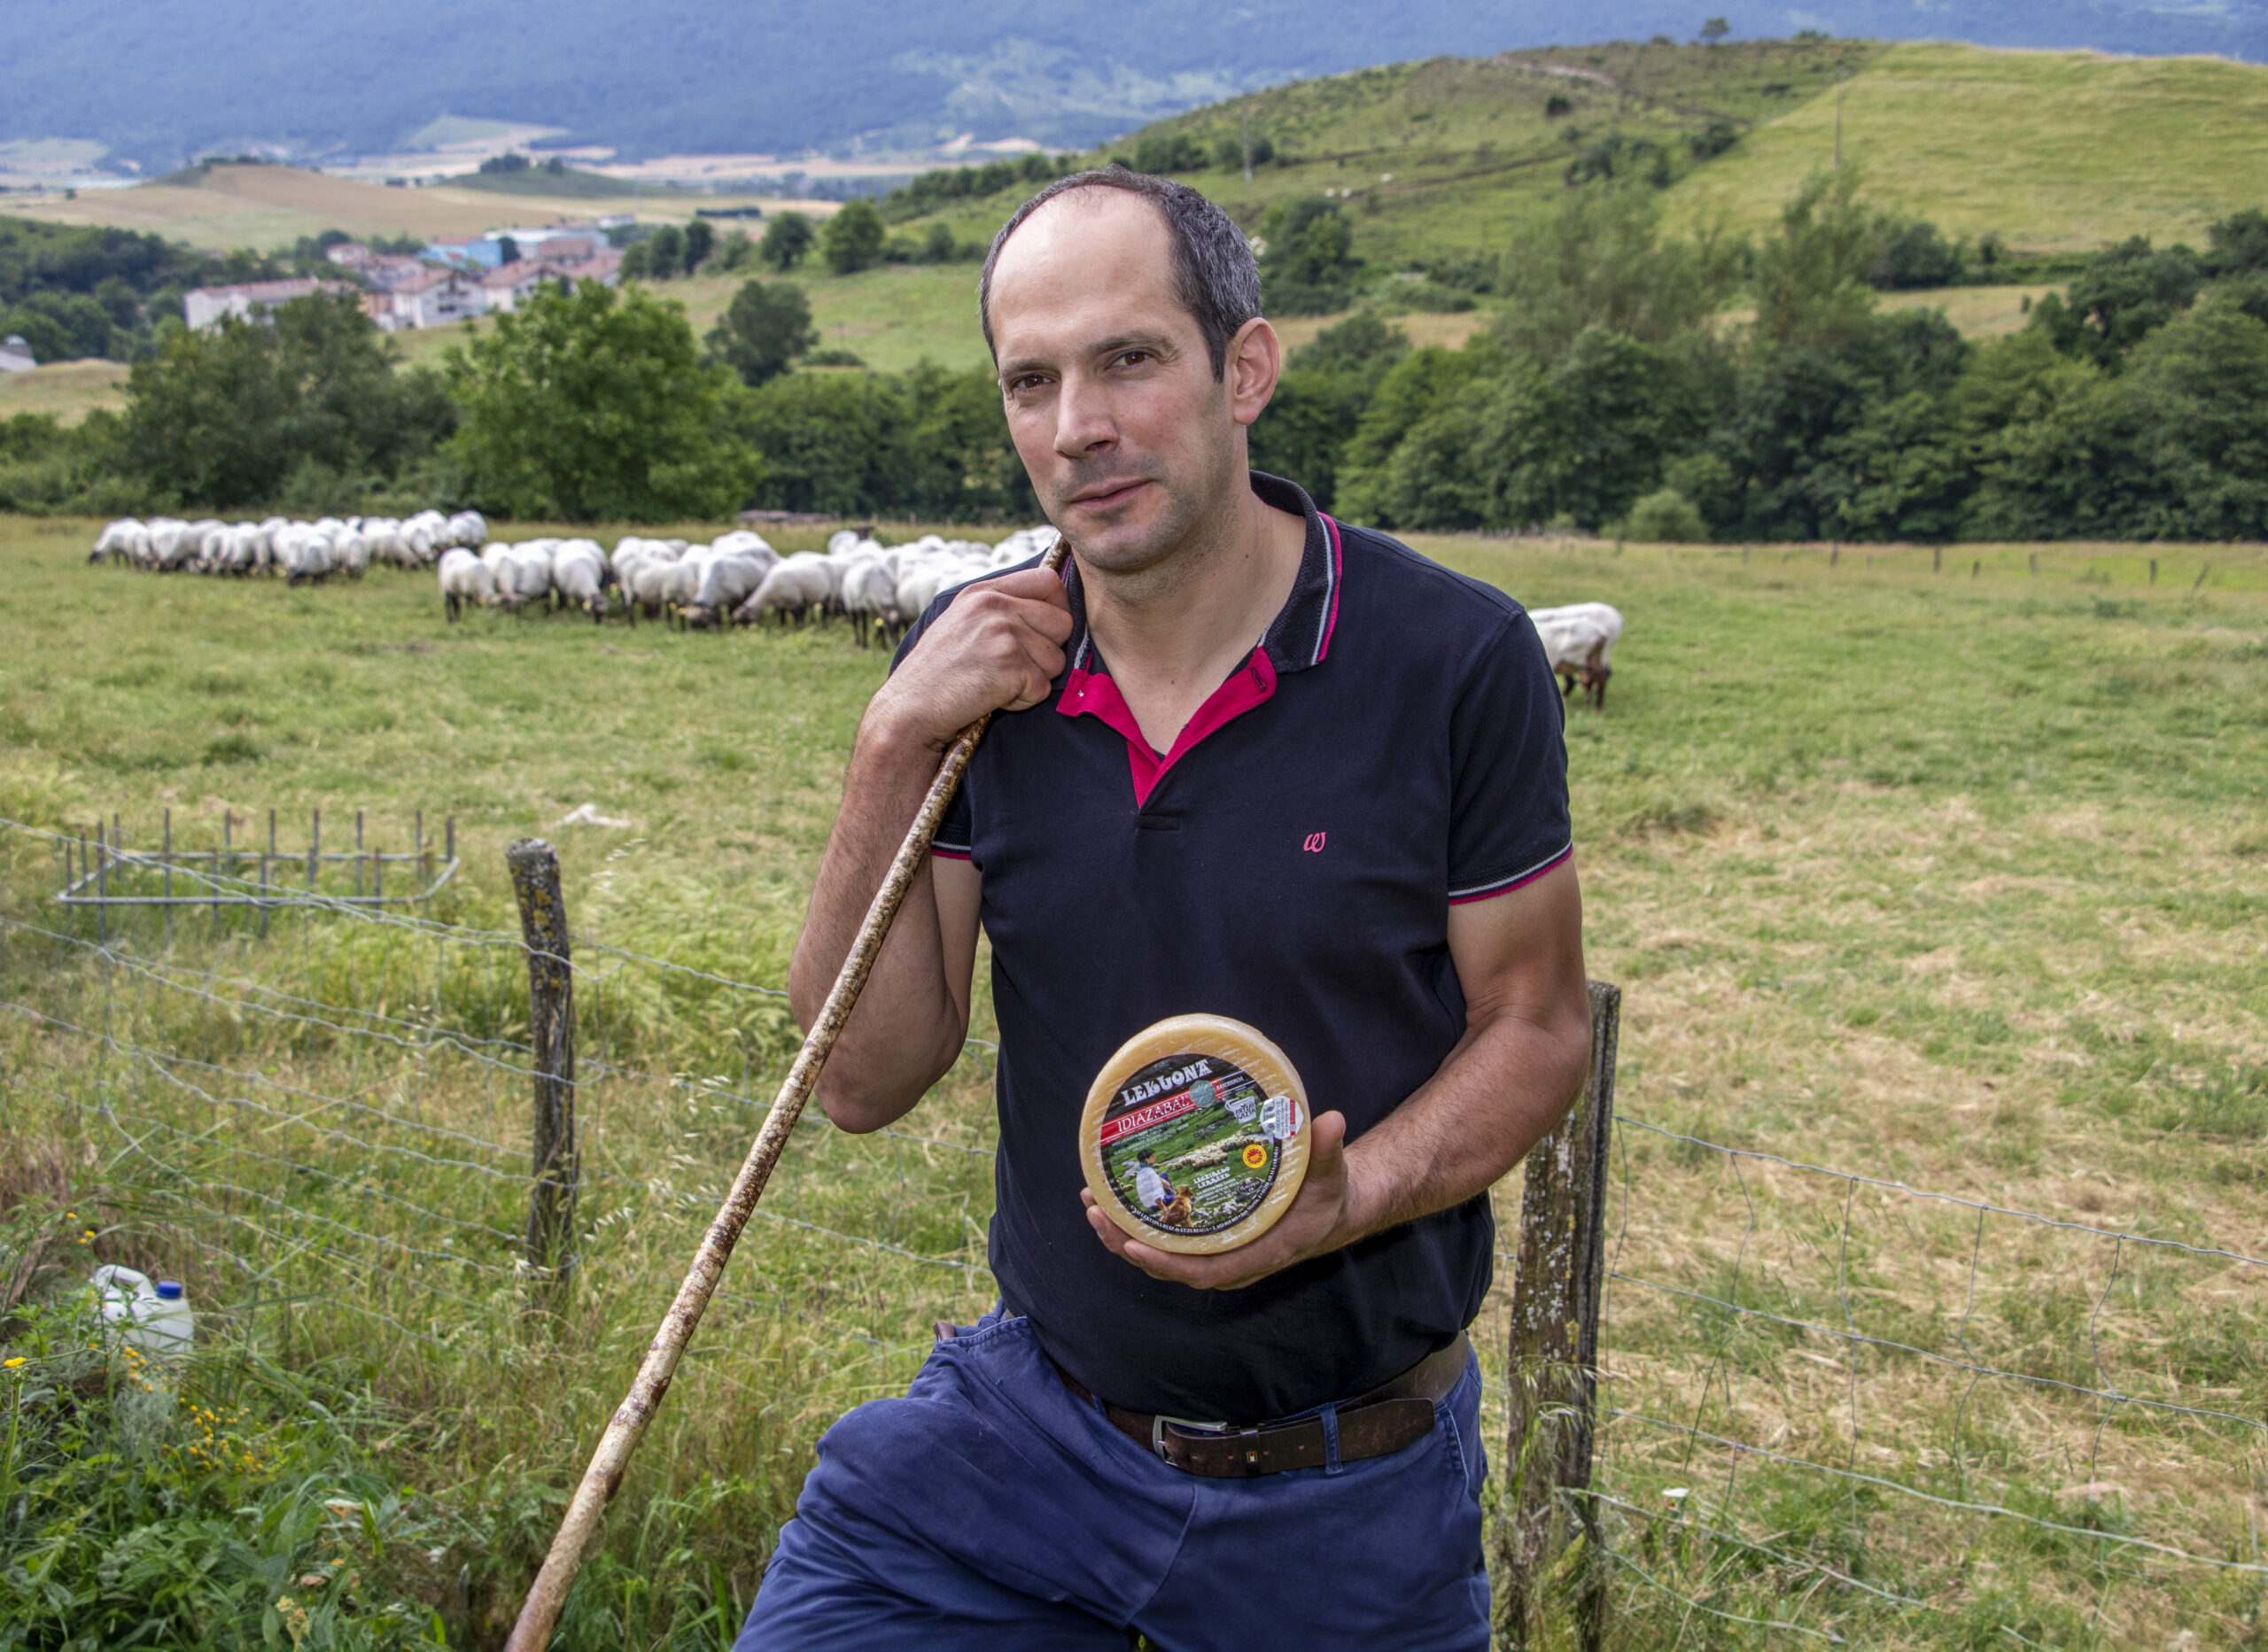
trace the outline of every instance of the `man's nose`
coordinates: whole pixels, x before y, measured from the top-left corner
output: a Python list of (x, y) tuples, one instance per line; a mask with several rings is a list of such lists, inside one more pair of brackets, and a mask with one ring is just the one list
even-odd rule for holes
[(1067, 374), (1060, 384), (1056, 405), (1057, 426), (1054, 443), (1057, 452), (1068, 458), (1085, 458), (1115, 444), (1115, 430), (1104, 386), (1085, 373)]

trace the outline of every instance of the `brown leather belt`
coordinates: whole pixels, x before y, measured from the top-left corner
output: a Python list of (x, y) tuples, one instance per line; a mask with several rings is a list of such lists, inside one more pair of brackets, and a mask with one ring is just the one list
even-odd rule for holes
[[(1328, 1458), (1328, 1429), (1321, 1415), (1244, 1427), (1132, 1411), (1105, 1401), (1099, 1406), (1112, 1424), (1169, 1465), (1192, 1474), (1211, 1477), (1252, 1477), (1295, 1470), (1325, 1467)], [(1468, 1338), (1461, 1332), (1454, 1342), (1369, 1392), (1334, 1407), (1340, 1461), (1356, 1461), (1402, 1451), (1425, 1437), (1434, 1426), (1434, 1406), (1464, 1375), (1471, 1353)], [(1059, 1366), (1057, 1370), (1067, 1389), (1084, 1400), (1096, 1400), (1090, 1390)]]

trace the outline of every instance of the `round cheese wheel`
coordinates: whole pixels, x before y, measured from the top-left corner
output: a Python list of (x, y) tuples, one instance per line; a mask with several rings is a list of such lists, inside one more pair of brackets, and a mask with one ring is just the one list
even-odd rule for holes
[(1097, 1074), (1087, 1097), (1079, 1131), (1087, 1184), (1103, 1214), (1130, 1236), (1160, 1250), (1194, 1254), (1219, 1253), (1247, 1243), (1271, 1227), (1295, 1197), (1307, 1171), (1311, 1116), (1301, 1082), (1285, 1052), (1254, 1028), (1225, 1017), (1192, 1013), (1161, 1020), (1126, 1042)]

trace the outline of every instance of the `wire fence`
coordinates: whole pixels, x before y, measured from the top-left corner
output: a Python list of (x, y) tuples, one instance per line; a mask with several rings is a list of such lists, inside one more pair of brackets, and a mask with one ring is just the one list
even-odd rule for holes
[[(1699, 1643), (1883, 1642), (1885, 1625), (1934, 1625), (1974, 1644), (2042, 1645), (2119, 1633), (2168, 1601), (2257, 1618), (2268, 1586), (2257, 1526), (2268, 1472), (2268, 1260), (2177, 1222), (2093, 1223), (1712, 1139), (1626, 1108), (1612, 1121), (1594, 1469), (1581, 1496), (1588, 1558), (1608, 1577), (1604, 1637), (1663, 1645), (1667, 1625)], [(12, 990), (0, 1000), (0, 1086), (73, 1123), (147, 1254), (190, 1276), (200, 1318), (310, 1347), (354, 1344), (372, 1361), (507, 1360), (524, 1333), (532, 1053), (519, 935), (268, 886), (273, 935), (182, 940), (20, 904), (0, 919)], [(985, 1253), (994, 1153), (986, 1096), (991, 1049), (975, 1039), (921, 1128), (847, 1137), (815, 1114), (796, 1139), (695, 1349), (688, 1380), (751, 1387), (739, 1360), (796, 1357), (819, 1374), (783, 1426), (806, 1444), (847, 1400), (902, 1384), (925, 1353), (929, 1320), (975, 1318), (993, 1293)], [(572, 942), (581, 1152), (575, 1313), (625, 1335), (651, 1325), (719, 1199), (787, 1053), (732, 1035), (779, 1024), (781, 989), (578, 933)], [(1503, 1350), (1513, 1259), (1507, 1251), (1476, 1338)], [(1502, 1353), (1487, 1357), (1492, 1452), (1504, 1477)], [(563, 1474), (588, 1442), (556, 1441)], [(0, 836), (60, 838), (4, 820)], [(227, 876), (175, 865), (184, 881)]]

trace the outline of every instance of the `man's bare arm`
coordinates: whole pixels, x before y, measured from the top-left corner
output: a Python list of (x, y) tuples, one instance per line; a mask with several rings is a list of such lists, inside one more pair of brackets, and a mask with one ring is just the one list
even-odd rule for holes
[[(807, 919), (790, 966), (789, 999), (800, 1023), (808, 1028), (831, 988), (870, 904), (954, 734), (989, 709), (1022, 709), (1044, 699), (1064, 663), (1060, 647), (1071, 630), (1067, 601), (1055, 575), (1033, 570), (988, 582), (964, 593), (940, 617), (870, 703), (855, 741), (838, 816), (821, 862)], [(918, 875), (822, 1076), (817, 1097), (834, 1122), (854, 1132), (878, 1128), (904, 1115), (957, 1058), (967, 1024), (976, 934), (977, 875), (964, 863), (934, 861)]]
[(1315, 1119), (1309, 1171), (1298, 1197), (1274, 1227), (1247, 1245), (1214, 1256), (1179, 1255), (1140, 1244), (1107, 1220), (1085, 1193), (1091, 1223), (1107, 1247), (1154, 1276), (1209, 1289), (1238, 1289), (1287, 1267), (1465, 1200), (1494, 1185), (1561, 1118), (1581, 1090), (1589, 1051), (1588, 1001), (1582, 953), (1580, 889), (1571, 860), (1511, 894), (1450, 910), (1449, 947), (1467, 1002), (1467, 1030), (1433, 1077), (1352, 1146), (1344, 1146), (1344, 1117), (1333, 1112)]

